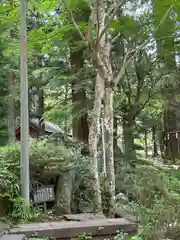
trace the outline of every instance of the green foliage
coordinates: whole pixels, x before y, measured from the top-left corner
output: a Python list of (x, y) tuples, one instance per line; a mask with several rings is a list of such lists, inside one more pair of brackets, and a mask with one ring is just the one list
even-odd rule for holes
[[(45, 141), (40, 141), (32, 140), (30, 146), (30, 165), (31, 185), (38, 180), (33, 177), (35, 177), (32, 173), (34, 169), (42, 173), (41, 178), (44, 173), (44, 178), (46, 178), (44, 171), (52, 172), (52, 176), (55, 176), (54, 171), (56, 172), (56, 176), (62, 175), (68, 171), (74, 170), (77, 176), (74, 180), (74, 192), (76, 192), (77, 188), (88, 172), (89, 164), (89, 160), (82, 157), (81, 153), (75, 148), (67, 148), (63, 145), (59, 146), (56, 146)], [(36, 208), (32, 208), (29, 214), (23, 211), (23, 201), (20, 197), (20, 144), (12, 144), (5, 147), (0, 147), (0, 190), (2, 187), (0, 198), (0, 200), (5, 199), (9, 203), (7, 211), (12, 215), (10, 216), (14, 219), (32, 220), (39, 216), (42, 213)]]
[(172, 174), (170, 178), (163, 170), (152, 166), (144, 166), (139, 166), (134, 170), (135, 171), (125, 178), (124, 183), (126, 187), (127, 194), (133, 195), (133, 202), (130, 203), (129, 206), (138, 218), (140, 226), (139, 229), (139, 233), (142, 238), (146, 240), (153, 239), (159, 239), (164, 236), (169, 237), (170, 232), (174, 231), (174, 236), (178, 235), (178, 229), (177, 227), (180, 221), (180, 201), (180, 195), (179, 191), (180, 187), (180, 181)]
[(36, 239), (41, 240), (56, 240), (56, 238), (52, 237), (42, 237), (40, 238), (37, 233), (34, 233), (31, 237), (34, 239), (38, 238)]
[[(8, 109), (7, 100), (8, 93), (7, 78), (7, 72), (5, 67), (7, 63), (7, 59), (3, 56), (2, 52), (0, 50), (0, 69), (2, 69), (1, 73), (0, 74), (0, 116), (1, 120), (0, 127), (0, 145), (2, 145), (7, 142), (7, 120), (6, 122), (7, 116), (7, 107)], [(6, 78), (6, 82), (5, 80)]]
[(91, 240), (92, 239), (92, 235), (89, 233), (84, 232), (75, 240)]
[(142, 238), (138, 236), (130, 236), (127, 234), (120, 231), (118, 231), (116, 236), (115, 239), (116, 240), (142, 240)]
[[(140, 120), (139, 124), (134, 120), (133, 131), (138, 129), (138, 138), (141, 138), (141, 132), (152, 127), (161, 125), (166, 99), (171, 100), (171, 91), (169, 83), (175, 87), (179, 98), (179, 85), (178, 68), (175, 62), (175, 53), (179, 54), (179, 42), (178, 38), (179, 32), (179, 1), (173, 1), (175, 5), (154, 35), (154, 30), (160, 23), (164, 14), (173, 3), (169, 0), (161, 1), (155, 0), (150, 8), (145, 0), (141, 3), (134, 1), (125, 1), (130, 4), (129, 12), (120, 12), (110, 23), (108, 27), (109, 33), (108, 37), (120, 35), (113, 47), (111, 58), (113, 65), (113, 76), (117, 73), (124, 60), (124, 56), (129, 51), (138, 49), (150, 36), (155, 35), (157, 48), (146, 46), (138, 53), (126, 70), (124, 78), (121, 80), (114, 98), (115, 114), (118, 118), (129, 117)], [(97, 70), (92, 56), (86, 48), (84, 52), (85, 67), (75, 75), (71, 70), (70, 47), (82, 48), (87, 45), (80, 38), (71, 18), (71, 12), (79, 28), (86, 36), (89, 17), (89, 8), (86, 0), (69, 0), (58, 6), (57, 1), (53, 0), (37, 1), (33, 0), (29, 2), (28, 23), (28, 73), (30, 89), (37, 86), (43, 87), (45, 94), (45, 117), (67, 128), (71, 128), (72, 117), (71, 86), (73, 79), (78, 79), (77, 90), (81, 87), (86, 88), (88, 110), (91, 109), (94, 97), (94, 76)], [(128, 165), (115, 170), (120, 173), (116, 179), (116, 190), (122, 190), (128, 194), (133, 195), (133, 202), (128, 204), (139, 217), (140, 223), (140, 235), (143, 239), (147, 239), (163, 228), (168, 232), (169, 224), (179, 222), (179, 173), (163, 172), (155, 167), (150, 166), (139, 166), (133, 171)], [(89, 159), (81, 156), (80, 147), (77, 143), (68, 143), (68, 147), (50, 144), (45, 141), (31, 141), (30, 164), (31, 169), (42, 172), (48, 171), (55, 175), (55, 171), (61, 173), (74, 170), (75, 176), (73, 190), (73, 201), (84, 206), (92, 200), (91, 185), (87, 188), (89, 165)], [(16, 100), (19, 101), (19, 66), (19, 3), (10, 1), (0, 1), (0, 40), (1, 48), (0, 53), (1, 57), (0, 62), (0, 145), (6, 143), (7, 137), (7, 98), (8, 94), (7, 77), (11, 70), (16, 73)], [(20, 150), (19, 143), (0, 148), (0, 185), (2, 192), (0, 196), (0, 200), (7, 200), (11, 203), (9, 211), (14, 219), (19, 218), (29, 220), (39, 215), (40, 211), (33, 207), (29, 215), (22, 210), (23, 202), (19, 195), (20, 181)], [(107, 187), (103, 178), (101, 180), (103, 203), (103, 208), (108, 211), (108, 202)], [(130, 237), (118, 232), (117, 239), (140, 240), (140, 237)], [(149, 8), (145, 12), (137, 13), (141, 7)], [(121, 157), (115, 161), (121, 165), (123, 161)], [(111, 9), (111, 1), (107, 1), (108, 9)], [(94, 30), (96, 23), (93, 22), (93, 37), (95, 38)], [(29, 105), (35, 104), (33, 98)], [(81, 183), (81, 191), (77, 190)], [(173, 64), (169, 68), (169, 61)]]
[(15, 146), (9, 146), (1, 147), (0, 150), (0, 186), (4, 189), (6, 189), (6, 193), (5, 196), (14, 196), (14, 193), (16, 196), (19, 191), (19, 173), (20, 175), (19, 152), (20, 150), (18, 145), (13, 145)]
[(108, 217), (108, 215), (110, 208), (109, 202), (110, 198), (109, 193), (109, 186), (107, 184), (106, 178), (103, 173), (102, 175), (101, 173), (100, 179), (101, 191), (102, 203), (102, 207), (104, 215)]
[[(41, 141), (34, 140), (32, 139), (30, 143), (30, 166), (32, 167), (36, 167), (40, 169), (44, 167), (49, 168), (56, 166), (61, 172), (76, 168), (81, 169), (86, 166), (88, 167), (87, 162), (88, 162), (87, 158), (82, 161), (82, 156), (80, 152), (78, 149), (79, 146), (72, 148), (67, 148), (61, 144), (57, 146), (54, 144), (47, 143), (47, 140)], [(20, 150), (20, 146), (17, 142), (17, 144), (7, 145), (6, 147), (2, 147), (1, 152), (1, 158), (3, 162), (3, 163), (7, 162), (7, 158), (10, 163), (8, 164), (13, 167), (15, 166), (11, 163), (15, 163), (16, 169), (15, 173), (18, 177), (17, 170), (19, 170)]]

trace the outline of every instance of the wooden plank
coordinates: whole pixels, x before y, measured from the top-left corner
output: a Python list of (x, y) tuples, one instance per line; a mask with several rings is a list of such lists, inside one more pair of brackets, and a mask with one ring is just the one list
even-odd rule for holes
[(116, 219), (106, 219), (92, 220), (81, 222), (64, 222), (66, 223), (58, 222), (44, 223), (28, 224), (22, 225), (17, 228), (11, 229), (10, 230), (10, 234), (15, 234), (19, 233), (24, 234), (28, 237), (30, 237), (34, 234), (36, 234), (38, 238), (39, 237), (52, 237), (64, 239), (65, 238), (74, 238), (79, 236), (84, 232), (89, 233), (93, 236), (114, 235), (116, 234), (117, 230), (122, 230), (127, 233), (131, 234), (135, 234), (137, 230), (137, 225), (134, 223), (129, 221), (122, 218)]
[(105, 216), (101, 214), (85, 213), (81, 213), (83, 214), (69, 214), (63, 215), (64, 219), (68, 220), (69, 221), (84, 221), (101, 219), (105, 219)]
[(1, 240), (25, 240), (26, 238), (26, 236), (22, 234), (6, 234), (8, 235), (3, 235), (0, 239)]

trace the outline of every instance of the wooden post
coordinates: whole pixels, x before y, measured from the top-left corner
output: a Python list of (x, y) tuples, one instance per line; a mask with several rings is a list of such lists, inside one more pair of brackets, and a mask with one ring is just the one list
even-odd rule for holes
[(25, 202), (25, 207), (28, 209), (30, 205), (29, 196), (29, 120), (28, 99), (28, 81), (27, 60), (27, 25), (26, 21), (27, 7), (27, 0), (21, 0), (20, 3), (20, 63), (21, 61), (20, 70), (20, 81), (21, 103), (21, 192)]

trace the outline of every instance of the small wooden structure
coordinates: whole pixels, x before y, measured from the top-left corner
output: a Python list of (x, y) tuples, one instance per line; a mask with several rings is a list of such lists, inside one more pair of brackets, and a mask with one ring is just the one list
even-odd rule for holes
[[(42, 118), (35, 117), (31, 117), (29, 120), (29, 131), (30, 137), (34, 138), (38, 138), (43, 135), (47, 135), (46, 136), (53, 134), (60, 134), (64, 135), (64, 132), (58, 125), (51, 122), (47, 121)], [(20, 137), (21, 133), (20, 132), (20, 125), (19, 123), (16, 129), (16, 140), (19, 141), (20, 141)], [(41, 127), (43, 124), (44, 131), (41, 131)]]
[(168, 159), (172, 161), (172, 160), (175, 161), (175, 159), (179, 159), (180, 157), (180, 131), (176, 130), (170, 132), (166, 132), (162, 130), (163, 131), (158, 131), (158, 138), (159, 146), (161, 153), (166, 160)]
[(53, 237), (60, 240), (71, 239), (76, 238), (80, 236), (84, 233), (90, 234), (94, 239), (108, 239), (106, 238), (113, 239), (116, 235), (118, 230), (125, 232), (132, 236), (136, 234), (137, 230), (137, 224), (133, 222), (127, 220), (123, 218), (109, 219), (104, 218), (92, 219), (86, 219), (88, 220), (82, 219), (78, 221), (73, 221), (49, 222), (41, 223), (27, 224), (21, 225), (16, 228), (9, 230), (9, 234), (23, 234), (27, 237), (33, 238), (33, 235), (36, 235), (36, 237)]

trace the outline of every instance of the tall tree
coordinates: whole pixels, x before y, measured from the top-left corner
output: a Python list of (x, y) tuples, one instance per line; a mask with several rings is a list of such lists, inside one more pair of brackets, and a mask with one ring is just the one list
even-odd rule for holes
[[(74, 138), (87, 144), (88, 142), (89, 129), (88, 122), (87, 104), (86, 87), (86, 82), (84, 78), (84, 57), (86, 49), (78, 32), (76, 28), (75, 28), (73, 32), (72, 40), (70, 44), (70, 59), (72, 74), (72, 92), (73, 116), (73, 120), (72, 124), (73, 128), (73, 136)], [(84, 22), (87, 23), (89, 18), (90, 12), (90, 10), (87, 4), (83, 1), (79, 1), (75, 8), (74, 8), (72, 13), (77, 24), (80, 24)]]
[(168, 1), (162, 2), (154, 0), (153, 2), (155, 21), (156, 28), (159, 23), (163, 18), (163, 21), (159, 27), (155, 35), (156, 37), (158, 56), (161, 62), (164, 66), (165, 71), (168, 75), (166, 83), (163, 90), (163, 94), (165, 97), (164, 121), (165, 143), (165, 151), (166, 158), (172, 159), (174, 161), (178, 156), (178, 149), (176, 136), (177, 126), (177, 93), (178, 87), (177, 89), (178, 84), (176, 80), (177, 76), (177, 69), (175, 57), (175, 22), (172, 17), (172, 11), (173, 1)]

